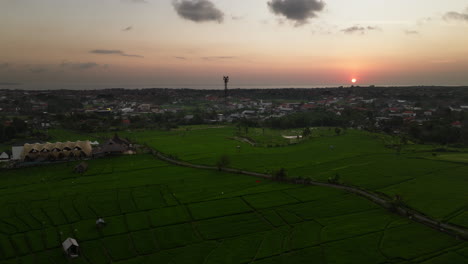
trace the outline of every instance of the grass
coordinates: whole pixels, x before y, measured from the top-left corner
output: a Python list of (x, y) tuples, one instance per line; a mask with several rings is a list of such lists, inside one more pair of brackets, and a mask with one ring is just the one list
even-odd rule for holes
[(244, 213), (248, 212), (252, 210), (242, 199), (238, 198), (231, 198), (229, 199), (223, 199), (204, 202), (191, 204), (189, 205), (189, 209), (193, 218), (196, 220), (206, 219), (228, 215)]
[(278, 147), (263, 147), (267, 145), (273, 146), (280, 135), (300, 131), (265, 130), (265, 136), (262, 129), (250, 128), (247, 135), (262, 143), (260, 147), (256, 147), (230, 139), (238, 133), (237, 128), (228, 126), (215, 128), (199, 126), (195, 129), (181, 129), (170, 131), (153, 131), (123, 132), (123, 136), (128, 137), (135, 141), (144, 143), (162, 152), (196, 164), (215, 165), (218, 158), (224, 154), (228, 155), (231, 167), (265, 173), (272, 173), (282, 167), (286, 168), (289, 177), (307, 177), (326, 182), (331, 177), (339, 176), (342, 183), (349, 184), (384, 193), (390, 196), (400, 195), (407, 204), (440, 220), (446, 220), (461, 208), (468, 206), (465, 193), (466, 179), (463, 175), (468, 169), (466, 162), (467, 153), (443, 154), (433, 157), (430, 151), (435, 147), (412, 144), (404, 147), (400, 155), (393, 149), (387, 148), (386, 144), (398, 141), (388, 136), (353, 130), (347, 130), (337, 137), (332, 128), (313, 130), (312, 137), (297, 144)]
[(456, 162), (467, 163), (468, 163), (468, 154), (464, 153), (462, 154), (449, 154), (439, 155), (435, 157), (439, 160)]
[[(101, 159), (89, 161), (89, 171), (82, 176), (71, 173), (76, 162), (7, 171), (3, 171), (0, 180), (0, 252), (0, 263), (63, 263), (67, 261), (61, 250), (61, 242), (69, 236), (77, 238), (82, 250), (82, 257), (70, 263), (175, 263), (386, 263), (441, 263), (445, 260), (455, 264), (468, 262), (468, 245), (447, 235), (392, 214), (361, 197), (328, 188), (285, 184), (241, 175), (171, 166), (148, 155), (136, 155)], [(230, 152), (233, 166), (259, 171), (276, 168), (281, 164), (287, 165), (289, 175), (312, 176), (325, 181), (330, 174), (339, 173), (341, 180), (391, 194), (401, 194), (408, 203), (427, 212), (461, 224), (466, 222), (463, 181), (466, 170), (463, 164), (419, 158), (419, 153), (396, 155), (371, 134), (351, 130), (342, 136), (325, 136), (304, 141), (296, 145), (274, 148), (254, 148), (246, 144), (242, 146), (240, 154), (235, 147), (240, 143), (226, 138), (227, 133), (233, 132), (233, 128), (201, 129), (178, 135), (184, 131), (162, 132), (139, 132), (132, 136), (146, 134), (151, 143), (165, 152), (196, 163), (208, 164), (215, 161), (216, 153)], [(108, 224), (99, 230), (95, 224), (97, 217), (103, 217)], [(204, 151), (203, 144), (212, 151)], [(192, 139), (194, 146), (187, 144)]]
[(91, 135), (80, 133), (79, 133), (69, 130), (57, 128), (53, 128), (55, 129), (47, 129), (47, 134), (52, 138), (49, 140), (53, 140), (54, 142), (79, 141), (83, 141), (87, 140), (94, 141), (99, 141), (99, 139)]

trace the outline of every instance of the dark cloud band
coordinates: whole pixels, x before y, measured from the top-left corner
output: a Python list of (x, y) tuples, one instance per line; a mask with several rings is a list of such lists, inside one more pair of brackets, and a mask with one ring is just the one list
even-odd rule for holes
[(71, 62), (65, 61), (60, 64), (60, 67), (75, 70), (85, 70), (100, 66), (98, 64), (94, 62), (87, 62), (83, 63), (77, 62)]
[(179, 16), (185, 19), (196, 22), (208, 22), (212, 21), (215, 22), (222, 23), (224, 19), (224, 13), (217, 8), (211, 1), (205, 0), (183, 0), (181, 1), (177, 0), (173, 0), (173, 6)]
[(451, 12), (447, 12), (443, 17), (444, 20), (449, 21), (461, 21), (468, 22), (468, 11), (467, 13)]
[(297, 26), (302, 25), (307, 23), (309, 19), (317, 17), (318, 13), (324, 10), (325, 6), (324, 2), (320, 0), (272, 0), (268, 2), (269, 9), (275, 14), (283, 16), (290, 20), (295, 22)]
[(367, 32), (372, 31), (376, 31), (381, 30), (379, 27), (369, 26), (366, 27), (362, 26), (353, 26), (340, 30), (344, 33), (349, 34), (364, 34)]
[(113, 50), (99, 49), (95, 49), (97, 50), (93, 50), (89, 52), (94, 54), (109, 55), (118, 55), (128, 57), (132, 57), (143, 58), (143, 56), (134, 54), (128, 54), (120, 50)]

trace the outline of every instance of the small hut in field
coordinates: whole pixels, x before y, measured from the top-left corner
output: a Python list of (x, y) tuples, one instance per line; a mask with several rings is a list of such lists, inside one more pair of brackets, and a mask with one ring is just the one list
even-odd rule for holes
[(96, 220), (96, 224), (97, 228), (102, 228), (106, 226), (106, 223), (103, 218), (100, 218)]
[(88, 169), (88, 164), (85, 162), (81, 162), (81, 163), (77, 165), (74, 169), (74, 172), (77, 173), (81, 174), (85, 173)]
[(67, 256), (71, 258), (75, 258), (79, 257), (80, 252), (80, 248), (78, 243), (77, 243), (76, 239), (72, 238), (67, 238), (62, 244), (63, 249)]

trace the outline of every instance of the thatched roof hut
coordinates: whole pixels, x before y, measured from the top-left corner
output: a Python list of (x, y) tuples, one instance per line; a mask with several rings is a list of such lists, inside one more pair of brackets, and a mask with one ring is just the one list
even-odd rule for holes
[(92, 154), (92, 147), (89, 141), (78, 141), (74, 142), (39, 143), (31, 144), (25, 144), (23, 150), (21, 157), (22, 160), (29, 160), (60, 159), (74, 157), (90, 157)]

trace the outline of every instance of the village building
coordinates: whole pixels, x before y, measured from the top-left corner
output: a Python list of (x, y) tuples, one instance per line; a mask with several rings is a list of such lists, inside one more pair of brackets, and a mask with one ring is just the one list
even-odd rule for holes
[(96, 156), (110, 155), (117, 154), (125, 154), (129, 155), (136, 154), (136, 152), (133, 146), (128, 140), (120, 138), (117, 134), (112, 138), (110, 139), (98, 148), (97, 148), (93, 151), (93, 155)]
[(22, 151), (21, 155), (19, 159), (20, 160), (28, 162), (37, 161), (50, 161), (70, 159), (78, 159), (91, 157), (92, 153), (92, 147), (89, 141), (77, 141), (75, 142), (67, 142), (45, 143), (25, 144)]
[(0, 161), (5, 161), (10, 159), (11, 155), (10, 153), (6, 152), (2, 152), (0, 155)]
[(404, 113), (403, 111), (403, 116), (406, 117), (415, 117), (416, 115), (417, 114), (412, 111), (405, 111)]
[(455, 128), (462, 128), (462, 123), (460, 121), (456, 121), (452, 123), (451, 122), (451, 126)]
[(14, 160), (20, 160), (24, 149), (24, 148), (23, 144), (22, 146), (13, 146), (12, 148), (12, 152), (11, 159)]

